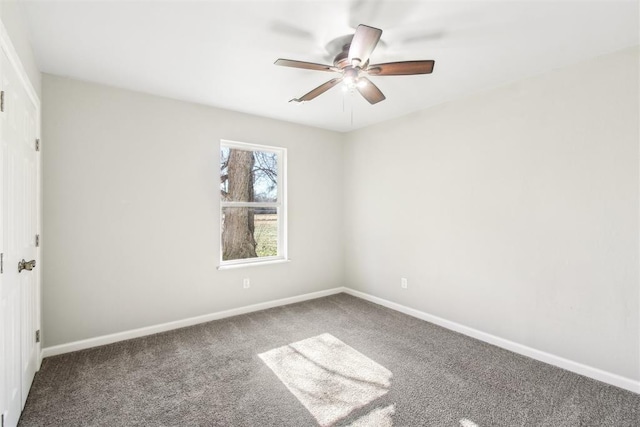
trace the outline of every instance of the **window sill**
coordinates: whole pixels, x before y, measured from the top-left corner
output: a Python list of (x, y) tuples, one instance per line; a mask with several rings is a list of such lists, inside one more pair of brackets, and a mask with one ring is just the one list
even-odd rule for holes
[(288, 263), (292, 260), (288, 259), (279, 259), (277, 260), (261, 261), (249, 262), (245, 263), (231, 264), (221, 265), (216, 268), (219, 270), (236, 269), (238, 268), (251, 267), (267, 265), (272, 265), (277, 264)]

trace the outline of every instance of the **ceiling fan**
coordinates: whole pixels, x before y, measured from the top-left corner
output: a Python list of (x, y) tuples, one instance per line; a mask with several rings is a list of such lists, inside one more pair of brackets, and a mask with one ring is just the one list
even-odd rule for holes
[(389, 76), (427, 74), (432, 73), (435, 62), (434, 60), (424, 60), (408, 61), (374, 64), (369, 64), (369, 58), (379, 41), (383, 30), (364, 25), (359, 25), (350, 43), (344, 45), (341, 52), (334, 59), (334, 65), (328, 65), (285, 59), (279, 59), (275, 61), (276, 65), (319, 71), (336, 72), (342, 75), (322, 84), (299, 98), (293, 98), (289, 102), (300, 102), (309, 101), (313, 99), (337, 85), (343, 82), (348, 90), (356, 90), (371, 104), (376, 104), (386, 98), (379, 88), (368, 79), (366, 75), (375, 76)]

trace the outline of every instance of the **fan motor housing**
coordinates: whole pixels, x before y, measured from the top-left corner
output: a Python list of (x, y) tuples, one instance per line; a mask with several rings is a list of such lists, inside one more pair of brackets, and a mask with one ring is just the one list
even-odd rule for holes
[(334, 66), (335, 66), (342, 69), (349, 65), (350, 65), (348, 59), (350, 44), (347, 44), (343, 46), (343, 50), (334, 58)]

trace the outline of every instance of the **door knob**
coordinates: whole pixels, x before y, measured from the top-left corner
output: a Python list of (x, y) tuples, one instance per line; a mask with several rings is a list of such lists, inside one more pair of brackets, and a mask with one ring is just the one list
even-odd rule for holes
[(18, 264), (18, 271), (19, 273), (24, 270), (26, 270), (31, 271), (36, 265), (36, 260), (26, 261), (23, 258)]

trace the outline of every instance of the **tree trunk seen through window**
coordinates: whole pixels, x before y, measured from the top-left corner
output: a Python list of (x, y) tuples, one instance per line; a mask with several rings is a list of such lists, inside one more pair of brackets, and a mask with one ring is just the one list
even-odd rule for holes
[[(257, 257), (256, 248), (256, 242), (254, 236), (254, 209), (247, 207), (233, 207), (224, 210), (224, 223), (222, 235), (223, 260), (243, 259)], [(254, 202), (253, 171), (255, 161), (253, 151), (230, 149), (228, 159), (227, 170), (228, 190), (225, 196), (226, 200), (240, 202)]]

